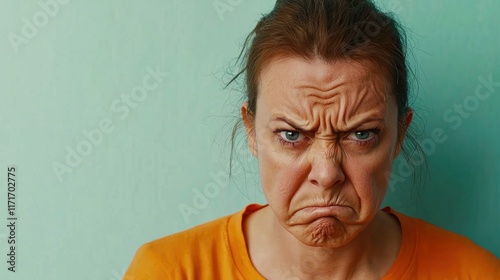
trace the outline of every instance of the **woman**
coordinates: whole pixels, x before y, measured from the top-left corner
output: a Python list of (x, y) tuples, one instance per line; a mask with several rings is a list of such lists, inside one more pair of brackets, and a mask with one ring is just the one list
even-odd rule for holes
[(250, 150), (258, 160), (261, 183), (268, 205), (250, 205), (240, 212), (146, 244), (137, 253), (124, 279), (139, 279), (500, 279), (500, 260), (466, 238), (431, 225), (421, 220), (408, 217), (389, 208), (380, 209), (388, 186), (392, 163), (401, 151), (413, 114), (408, 105), (408, 74), (402, 37), (394, 19), (381, 12), (368, 0), (278, 0), (273, 11), (261, 19), (249, 37), (244, 69), (240, 74), (246, 74), (247, 98), (240, 108)]

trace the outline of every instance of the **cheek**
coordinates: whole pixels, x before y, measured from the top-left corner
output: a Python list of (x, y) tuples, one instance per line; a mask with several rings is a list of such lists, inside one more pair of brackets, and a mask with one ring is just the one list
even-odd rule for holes
[(389, 143), (382, 147), (382, 146), (367, 155), (359, 155), (345, 158), (344, 165), (346, 176), (351, 182), (361, 202), (361, 212), (364, 208), (373, 209), (378, 209), (384, 198), (389, 182), (392, 161), (393, 145)]
[(268, 202), (273, 205), (279, 206), (283, 209), (287, 209), (294, 195), (300, 187), (301, 183), (304, 181), (306, 174), (304, 166), (298, 158), (295, 158), (291, 155), (279, 150), (280, 148), (273, 145), (266, 140), (269, 143), (264, 143), (260, 140), (261, 145), (259, 145), (258, 154), (259, 171), (261, 180), (262, 188)]

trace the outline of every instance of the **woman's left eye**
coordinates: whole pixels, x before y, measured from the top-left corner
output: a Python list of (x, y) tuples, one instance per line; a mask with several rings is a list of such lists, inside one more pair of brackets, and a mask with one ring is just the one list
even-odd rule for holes
[(371, 140), (375, 140), (377, 133), (377, 131), (371, 130), (364, 130), (362, 131), (357, 131), (350, 133), (348, 138), (351, 140), (357, 141), (360, 142), (370, 142)]
[(368, 131), (357, 131), (353, 133), (355, 134), (354, 135), (356, 139), (361, 140), (366, 140), (370, 138), (372, 132)]

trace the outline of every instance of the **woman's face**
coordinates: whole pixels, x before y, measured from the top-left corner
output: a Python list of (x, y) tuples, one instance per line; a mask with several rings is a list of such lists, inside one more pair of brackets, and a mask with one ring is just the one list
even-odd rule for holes
[[(348, 243), (371, 222), (381, 205), (388, 186), (392, 162), (399, 152), (401, 143), (398, 132), (397, 107), (390, 86), (377, 69), (367, 62), (341, 61), (329, 64), (319, 59), (308, 60), (297, 57), (272, 59), (261, 73), (255, 116), (248, 114), (246, 102), (241, 109), (251, 150), (258, 160), (263, 191), (278, 223), (305, 245), (338, 247)], [(411, 112), (407, 116), (407, 123), (411, 122)]]

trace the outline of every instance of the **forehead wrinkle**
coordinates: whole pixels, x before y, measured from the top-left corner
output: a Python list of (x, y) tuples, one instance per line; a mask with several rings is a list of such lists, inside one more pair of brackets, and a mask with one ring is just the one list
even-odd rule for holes
[(355, 119), (362, 119), (359, 115), (364, 115), (368, 112), (380, 110), (385, 111), (386, 104), (386, 94), (378, 88), (376, 84), (373, 80), (370, 80), (365, 83), (353, 83), (354, 89), (341, 96), (341, 105), (339, 109), (339, 114), (338, 126), (342, 126), (345, 130)]
[(317, 94), (311, 95), (315, 97), (307, 102), (302, 103), (302, 108), (303, 112), (308, 112), (304, 119), (309, 120), (308, 124), (312, 123), (314, 127), (318, 129), (317, 133), (329, 135), (339, 131), (346, 131), (351, 129), (356, 126), (361, 122), (365, 120), (384, 120), (386, 105), (385, 98), (379, 98), (379, 94), (367, 88), (362, 88), (353, 92), (346, 91), (340, 94), (336, 94), (328, 99), (324, 98), (320, 99), (316, 98)]
[[(386, 99), (390, 93), (389, 85), (373, 68), (361, 63), (349, 63), (347, 67), (345, 62), (340, 61), (337, 67), (327, 69), (316, 61), (309, 61), (310, 64), (315, 64), (312, 68), (308, 66), (304, 67), (301, 60), (286, 61), (282, 60), (270, 63), (263, 73), (265, 74), (260, 85), (261, 89), (271, 95), (263, 94), (271, 99), (274, 91), (278, 97), (273, 101), (277, 108), (270, 108), (274, 115), (284, 116), (309, 131), (315, 130), (323, 137), (330, 138), (330, 135), (324, 135), (349, 128), (362, 121), (365, 116), (380, 119), (384, 118), (387, 107)], [(285, 75), (273, 73), (285, 73), (289, 68), (296, 69), (307, 69), (307, 71), (292, 72)]]
[(318, 105), (314, 107), (307, 106), (304, 102), (302, 108), (299, 109), (291, 104), (284, 105), (282, 109), (274, 111), (270, 116), (269, 121), (285, 118), (289, 124), (295, 128), (305, 131), (314, 132), (319, 139), (330, 141), (336, 139), (339, 132), (345, 132), (356, 128), (363, 123), (370, 122), (381, 122), (385, 124), (385, 120), (388, 108), (380, 104), (362, 112), (355, 114), (344, 123), (340, 121), (338, 115), (335, 110), (326, 110)]
[[(308, 106), (303, 106), (303, 108), (297, 109), (297, 106), (294, 105), (293, 102), (287, 102), (284, 99), (283, 108), (275, 110), (271, 113), (269, 121), (283, 118), (291, 122), (296, 126), (300, 127), (303, 131), (310, 131), (314, 130), (314, 126), (312, 121), (311, 114), (306, 113), (310, 108), (306, 107)], [(305, 114), (301, 112), (305, 112)], [(291, 123), (288, 124), (292, 125)]]
[(331, 121), (334, 117), (334, 112), (341, 108), (342, 96), (342, 89), (347, 83), (341, 79), (339, 80), (334, 80), (326, 86), (322, 87), (315, 85), (302, 85), (300, 89), (303, 93), (306, 100), (303, 104), (304, 111), (308, 112), (309, 117), (312, 121), (313, 126), (323, 133), (332, 134), (335, 130), (331, 124)]

